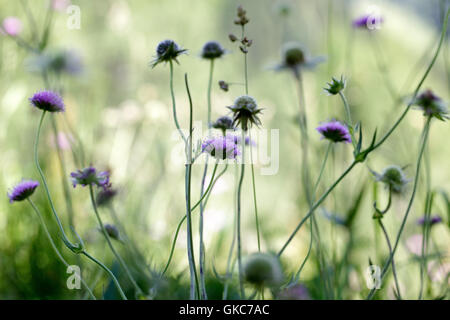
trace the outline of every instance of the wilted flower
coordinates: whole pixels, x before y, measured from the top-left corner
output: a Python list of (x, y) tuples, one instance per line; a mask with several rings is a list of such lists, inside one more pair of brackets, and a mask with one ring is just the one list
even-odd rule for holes
[(278, 295), (278, 299), (281, 300), (310, 300), (310, 297), (307, 289), (304, 285), (300, 284), (295, 284), (288, 287), (281, 291)]
[(216, 41), (211, 41), (206, 43), (203, 47), (201, 55), (204, 59), (214, 59), (219, 58), (224, 55), (226, 51), (221, 45), (221, 44)]
[(111, 186), (109, 180), (110, 179), (109, 172), (104, 171), (97, 173), (97, 170), (93, 167), (88, 167), (81, 170), (77, 170), (76, 172), (72, 172), (71, 174), (73, 187), (76, 187), (76, 185), (86, 186), (89, 185), (96, 185), (105, 189)]
[(44, 111), (53, 112), (64, 112), (65, 108), (63, 100), (60, 95), (55, 92), (46, 90), (35, 93), (30, 99), (29, 99), (32, 105)]
[(226, 130), (230, 130), (234, 129), (233, 125), (233, 121), (230, 117), (226, 116), (221, 116), (223, 117), (219, 117), (212, 125), (213, 128), (221, 130), (224, 133), (224, 135)]
[(216, 137), (210, 138), (206, 140), (202, 143), (202, 152), (206, 152), (217, 159), (225, 160), (226, 159), (235, 159), (240, 153), (238, 147), (234, 141), (221, 136), (222, 137)]
[(442, 218), (440, 216), (436, 215), (435, 216), (425, 217), (425, 216), (418, 219), (417, 222), (418, 225), (423, 225), (428, 224), (431, 226), (442, 222)]
[(117, 227), (111, 224), (104, 224), (104, 227), (109, 237), (114, 239), (116, 240), (120, 240), (119, 229), (118, 231)]
[(316, 128), (317, 131), (322, 135), (322, 139), (324, 138), (329, 140), (333, 142), (340, 142), (351, 143), (351, 137), (348, 128), (343, 124), (338, 121), (334, 120), (333, 121), (327, 122), (323, 124)]
[(292, 71), (296, 77), (299, 77), (299, 73), (301, 68), (309, 69), (314, 67), (325, 60), (323, 57), (310, 57), (307, 53), (305, 49), (299, 44), (295, 42), (289, 42), (283, 45), (282, 52), (282, 61), (279, 65), (274, 68), (277, 70), (283, 70), (287, 69)]
[(332, 81), (331, 83), (327, 83), (328, 87), (324, 88), (325, 91), (329, 93), (327, 94), (334, 95), (335, 95), (345, 89), (346, 85), (346, 80), (345, 80), (342, 75), (340, 80), (335, 79), (337, 78), (332, 77)]
[(406, 177), (403, 171), (400, 167), (395, 165), (392, 165), (387, 167), (383, 170), (381, 174), (373, 172), (377, 179), (377, 180), (382, 182), (386, 184), (390, 188), (392, 192), (397, 193), (401, 193), (404, 189), (406, 185), (409, 181)]
[(7, 17), (3, 20), (2, 27), (2, 31), (6, 34), (13, 37), (17, 36), (21, 33), (22, 29), (22, 24), (21, 20), (16, 17)]
[(156, 51), (157, 55), (156, 59), (154, 59), (151, 63), (152, 68), (153, 68), (160, 63), (164, 62), (168, 62), (173, 60), (178, 63), (177, 57), (181, 54), (186, 52), (187, 50), (186, 49), (182, 49), (172, 40), (164, 40), (158, 44)]
[(21, 201), (25, 200), (33, 194), (35, 190), (39, 185), (40, 184), (36, 181), (32, 180), (24, 180), (20, 182), (20, 183), (13, 187), (13, 188), (8, 194), (9, 199), (10, 203)]
[(65, 73), (72, 75), (76, 75), (80, 74), (83, 70), (83, 66), (81, 58), (78, 53), (72, 50), (59, 50), (48, 53), (44, 53), (28, 60), (29, 70), (37, 72), (53, 72), (58, 74)]
[(263, 286), (274, 287), (280, 285), (283, 279), (283, 275), (281, 267), (279, 260), (275, 255), (264, 253), (254, 253), (246, 258), (244, 265), (244, 276), (246, 281), (258, 287)]
[(233, 126), (241, 125), (243, 130), (247, 131), (249, 127), (253, 124), (257, 125), (257, 126), (261, 124), (258, 114), (262, 112), (262, 109), (258, 108), (257, 104), (254, 98), (247, 95), (238, 97), (233, 104), (235, 105), (227, 107), (233, 112)]
[(218, 83), (220, 88), (221, 89), (226, 92), (228, 92), (229, 88), (229, 84), (226, 82), (222, 80), (221, 79)]
[(117, 194), (118, 193), (116, 189), (110, 188), (104, 188), (106, 189), (101, 189), (101, 191), (97, 194), (96, 201), (97, 205), (100, 206), (104, 206), (108, 205)]
[(369, 14), (356, 18), (353, 22), (353, 27), (358, 28), (362, 28), (370, 30), (377, 29), (384, 20), (382, 16), (381, 15), (373, 14)]
[(428, 89), (416, 97), (414, 101), (413, 100), (413, 105), (417, 105), (421, 109), (423, 110), (425, 116), (431, 116), (443, 121), (446, 119), (449, 119), (448, 113), (448, 109), (444, 101), (436, 95), (430, 90)]

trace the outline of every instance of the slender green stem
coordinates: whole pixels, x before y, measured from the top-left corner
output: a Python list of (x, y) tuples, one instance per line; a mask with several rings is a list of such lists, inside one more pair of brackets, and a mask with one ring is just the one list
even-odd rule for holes
[(73, 251), (81, 248), (81, 242), (75, 245), (70, 242), (65, 232), (59, 217), (57, 213), (53, 203), (45, 176), (41, 168), (39, 163), (38, 152), (38, 147), (40, 135), (41, 130), (43, 121), (47, 111), (43, 111), (40, 119), (36, 135), (34, 147), (34, 156), (35, 164), (37, 168), (41, 178), (45, 192), (47, 197), (52, 211), (65, 243), (68, 248)]
[(170, 90), (172, 102), (172, 107), (174, 122), (177, 129), (181, 137), (186, 144), (187, 140), (179, 124), (177, 116), (176, 105), (176, 101), (174, 92), (173, 79), (173, 64), (172, 60), (169, 61), (170, 71)]
[(341, 175), (325, 192), (319, 199), (319, 200), (315, 202), (303, 219), (302, 219), (294, 230), (289, 237), (278, 253), (278, 257), (279, 255), (280, 257), (289, 244), (293, 239), (304, 223), (309, 219), (311, 215), (333, 190), (343, 179), (354, 167), (358, 162), (354, 161), (352, 163)]
[(238, 186), (237, 197), (237, 258), (238, 262), (239, 282), (240, 298), (245, 299), (244, 283), (244, 279), (242, 261), (242, 250), (241, 227), (241, 198), (242, 186), (244, 178), (245, 172), (245, 133), (242, 129), (241, 135), (241, 139), (242, 153), (241, 157), (242, 161), (241, 168), (241, 172)]
[[(262, 251), (261, 250), (260, 237), (260, 230), (258, 212), (257, 204), (256, 189), (255, 177), (254, 170), (253, 155), (251, 143), (252, 143), (251, 134), (249, 130), (249, 143), (250, 149), (249, 147), (250, 153), (251, 168), (252, 178), (252, 182), (253, 198), (254, 202), (255, 220), (257, 235), (258, 252)], [(245, 140), (241, 142), (241, 143), (245, 143)]]
[[(390, 240), (387, 232), (381, 218), (377, 219), (377, 220), (382, 230), (386, 240), (386, 241), (389, 251), (390, 256), (392, 253), (392, 248)], [(400, 300), (402, 299), (401, 294), (399, 283), (395, 266), (394, 257), (391, 262), (394, 278), (395, 283), (396, 287), (397, 294)]]
[(185, 74), (185, 82), (187, 93), (189, 100), (189, 136), (187, 142), (187, 158), (185, 180), (185, 197), (186, 205), (187, 227), (187, 247), (189, 264), (190, 276), (191, 279), (190, 284), (190, 299), (193, 300), (197, 298), (199, 291), (199, 286), (197, 273), (195, 263), (193, 240), (192, 230), (191, 207), (191, 197), (192, 153), (192, 141), (193, 119), (193, 105), (190, 93), (188, 82), (187, 74)]
[[(48, 229), (42, 216), (42, 215), (37, 207), (34, 203), (30, 198), (26, 198), (31, 206), (37, 215), (47, 237), (53, 249), (58, 257), (65, 266), (67, 267), (71, 266), (69, 264), (64, 258), (54, 242)], [(94, 300), (96, 300), (96, 298), (89, 287), (84, 280), (80, 274), (80, 280), (89, 295)]]
[[(307, 253), (295, 276), (296, 281), (298, 281), (300, 277), (301, 272), (303, 269), (308, 259), (309, 259), (312, 248), (313, 238), (313, 223), (314, 223), (311, 219), (310, 224), (310, 242)], [(320, 183), (325, 167), (333, 143), (330, 141), (327, 148), (319, 173), (319, 175), (316, 181), (313, 191), (313, 196), (314, 198), (317, 191), (318, 186)]]
[[(217, 167), (217, 163), (214, 169), (210, 182), (208, 186), (208, 187), (203, 195), (197, 203), (191, 208), (191, 212), (192, 212), (199, 206), (201, 202), (205, 199), (205, 205), (207, 197), (215, 184), (220, 177), (225, 171), (226, 169), (220, 173), (218, 177), (214, 179)], [(176, 230), (172, 244), (171, 249), (168, 260), (164, 269), (163, 270), (162, 275), (164, 275), (169, 267), (173, 257), (174, 250), (177, 240), (179, 232), (184, 222), (187, 218), (187, 215), (185, 214), (178, 224)]]
[(117, 279), (110, 269), (108, 268), (101, 262), (84, 250), (80, 253), (86, 256), (89, 259), (98, 265), (104, 270), (106, 271), (113, 281), (120, 295), (123, 300), (127, 300), (127, 298), (124, 293)]
[(212, 86), (214, 67), (214, 59), (211, 59), (210, 65), (210, 69), (208, 82), (207, 99), (208, 108), (207, 113), (208, 128), (211, 128), (211, 123), (212, 118), (211, 117), (212, 107), (211, 98)]
[[(233, 231), (232, 240), (227, 260), (226, 275), (227, 277), (224, 285), (223, 296), (223, 300), (227, 300), (228, 290), (229, 284), (232, 276), (232, 272), (231, 265), (234, 249), (235, 244), (236, 242), (237, 226), (237, 192), (235, 191), (234, 195), (234, 205), (233, 210), (234, 208)], [(235, 171), (234, 176), (235, 184), (236, 188), (234, 189), (237, 190), (238, 179), (239, 177), (239, 173), (238, 166), (235, 166)]]
[(144, 296), (144, 294), (140, 287), (139, 287), (132, 274), (125, 262), (115, 249), (107, 232), (104, 226), (103, 222), (99, 213), (97, 207), (94, 194), (92, 185), (89, 185), (89, 190), (92, 207), (93, 207), (98, 223), (110, 249), (122, 267), (125, 271), (130, 281), (135, 288), (137, 293)]
[(442, 29), (440, 40), (438, 46), (434, 55), (424, 74), (418, 84), (414, 92), (411, 100), (408, 104), (405, 110), (399, 118), (387, 133), (374, 145), (373, 149), (377, 148), (384, 143), (402, 121), (410, 109), (421, 87), (428, 75), (435, 63), (445, 39), (448, 21), (450, 13), (450, 9), (448, 9), (446, 13)]
[[(399, 230), (397, 234), (396, 240), (391, 254), (389, 256), (388, 260), (384, 266), (382, 270), (380, 280), (382, 280), (386, 274), (393, 259), (399, 243), (401, 236), (414, 201), (417, 189), (418, 182), (419, 180), (421, 163), (428, 136), (431, 119), (429, 116), (428, 119), (424, 127), (423, 132), (422, 140), (417, 162), (415, 177), (414, 182), (413, 189), (406, 211), (404, 216)], [(372, 289), (368, 295), (367, 299), (371, 299), (374, 294), (376, 289)]]

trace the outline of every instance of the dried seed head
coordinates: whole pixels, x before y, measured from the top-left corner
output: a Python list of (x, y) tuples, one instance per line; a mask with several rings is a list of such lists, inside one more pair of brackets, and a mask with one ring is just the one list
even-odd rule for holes
[(246, 281), (258, 287), (264, 286), (271, 287), (275, 287), (280, 285), (283, 279), (283, 275), (281, 266), (279, 261), (277, 257), (271, 254), (263, 253), (254, 253), (246, 258), (244, 265), (244, 276)]
[(258, 108), (257, 104), (254, 98), (249, 96), (245, 95), (239, 97), (235, 100), (234, 105), (228, 107), (233, 113), (233, 125), (237, 125), (240, 124), (243, 130), (246, 131), (248, 130), (249, 126), (254, 125), (252, 124), (259, 126), (261, 122), (258, 116), (262, 111), (262, 109)]
[(229, 34), (229, 38), (231, 42), (234, 42), (238, 40), (238, 38), (233, 34)]

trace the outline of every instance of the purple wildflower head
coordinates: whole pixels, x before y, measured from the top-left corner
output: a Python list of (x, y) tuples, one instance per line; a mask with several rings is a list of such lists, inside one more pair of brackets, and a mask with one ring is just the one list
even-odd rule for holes
[(99, 172), (93, 167), (88, 167), (81, 170), (77, 170), (76, 172), (72, 172), (71, 174), (73, 187), (76, 187), (76, 185), (86, 186), (89, 185), (96, 185), (105, 189), (110, 188), (110, 183), (109, 181), (110, 177), (109, 172), (105, 171)]
[(188, 50), (184, 49), (181, 49), (178, 45), (177, 43), (172, 40), (164, 40), (159, 43), (156, 49), (156, 54), (157, 54), (156, 58), (151, 62), (152, 69), (153, 68), (160, 63), (165, 62), (169, 62), (173, 60), (178, 63), (177, 57), (181, 54), (186, 52)]
[(216, 137), (210, 138), (206, 140), (202, 143), (202, 152), (206, 152), (217, 159), (221, 160), (230, 159), (235, 159), (240, 153), (237, 144), (231, 139), (222, 136), (220, 137)]
[(435, 117), (436, 118), (443, 121), (449, 118), (448, 113), (448, 109), (444, 101), (433, 92), (432, 90), (428, 89), (423, 92), (414, 99), (413, 104), (418, 106), (419, 108), (423, 110), (425, 116)]
[(379, 28), (379, 25), (384, 21), (382, 16), (381, 15), (373, 14), (369, 14), (362, 16), (355, 19), (352, 24), (354, 28), (361, 28), (365, 29), (372, 30)]
[(417, 220), (417, 224), (420, 225), (430, 224), (430, 226), (437, 224), (442, 222), (442, 218), (439, 216), (437, 215), (433, 215), (435, 216), (430, 216), (429, 218), (425, 217), (426, 216), (420, 218)]
[(9, 200), (10, 198), (10, 203), (12, 203), (18, 201), (22, 201), (26, 199), (33, 194), (35, 190), (39, 185), (40, 184), (36, 181), (32, 180), (23, 180), (12, 189), (8, 194)]
[(329, 140), (333, 142), (340, 142), (351, 143), (351, 137), (348, 128), (343, 124), (338, 121), (334, 120), (333, 121), (327, 122), (323, 124), (316, 128), (319, 133), (322, 134), (322, 139), (324, 138)]
[(211, 60), (222, 57), (226, 52), (226, 51), (222, 46), (221, 44), (216, 41), (210, 41), (204, 44), (201, 54), (202, 58)]
[(21, 20), (16, 17), (6, 17), (3, 21), (1, 31), (7, 35), (14, 37), (18, 36), (21, 33), (22, 29), (22, 24)]
[(52, 91), (45, 90), (35, 93), (29, 100), (33, 106), (44, 111), (53, 112), (65, 112), (65, 106), (63, 100), (60, 95)]

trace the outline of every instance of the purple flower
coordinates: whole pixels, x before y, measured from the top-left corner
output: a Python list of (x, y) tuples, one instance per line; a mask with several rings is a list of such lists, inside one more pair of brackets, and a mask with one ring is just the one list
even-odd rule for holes
[(371, 30), (378, 28), (378, 27), (383, 21), (383, 17), (379, 15), (375, 14), (369, 14), (356, 18), (353, 22), (353, 27), (358, 28), (363, 28)]
[(449, 118), (449, 112), (447, 107), (444, 101), (439, 97), (431, 90), (427, 89), (415, 98), (415, 99), (412, 103), (418, 107), (423, 110), (425, 116), (435, 117), (440, 120), (444, 121), (444, 120)]
[(22, 24), (21, 20), (15, 17), (7, 17), (3, 20), (2, 27), (2, 31), (8, 35), (14, 37), (18, 35), (19, 35), (22, 30)]
[(36, 181), (32, 180), (23, 180), (23, 181), (16, 185), (8, 195), (9, 199), (10, 199), (10, 203), (12, 203), (16, 201), (22, 201), (26, 199), (33, 194), (35, 190), (39, 185), (40, 184)]
[(438, 223), (442, 222), (442, 218), (440, 216), (436, 215), (428, 218), (424, 217), (422, 217), (417, 220), (417, 224), (420, 225), (424, 225), (427, 223), (429, 223), (431, 226)]
[(214, 137), (206, 140), (202, 143), (202, 152), (206, 152), (217, 159), (223, 159), (221, 160), (230, 159), (235, 159), (240, 153), (237, 145), (234, 140), (223, 137)]
[(64, 112), (65, 108), (63, 100), (60, 95), (52, 91), (45, 90), (36, 93), (29, 99), (32, 105), (39, 109), (44, 111), (55, 112)]
[(92, 185), (96, 185), (105, 189), (111, 186), (109, 180), (110, 179), (109, 172), (104, 171), (97, 173), (97, 170), (93, 167), (88, 167), (81, 170), (77, 170), (76, 172), (72, 172), (71, 174), (73, 187), (75, 188), (77, 184), (83, 186)]
[(351, 143), (351, 137), (347, 127), (343, 124), (338, 121), (334, 120), (333, 121), (325, 123), (316, 128), (319, 133), (322, 134), (322, 139), (324, 138), (334, 142), (340, 142)]

